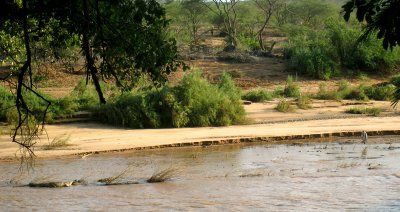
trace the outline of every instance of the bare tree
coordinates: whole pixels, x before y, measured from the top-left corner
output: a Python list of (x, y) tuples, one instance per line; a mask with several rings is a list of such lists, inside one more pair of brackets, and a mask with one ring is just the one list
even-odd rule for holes
[(226, 49), (234, 50), (236, 48), (237, 44), (237, 18), (236, 7), (238, 3), (241, 0), (212, 0), (213, 4), (214, 2), (215, 7), (212, 7), (208, 2), (204, 2), (204, 5), (211, 10), (211, 11), (219, 16), (223, 17), (223, 21), (225, 32), (226, 32), (228, 37), (227, 44), (228, 44)]
[(272, 16), (281, 6), (283, 4), (281, 0), (254, 0), (255, 3), (262, 12), (264, 16), (263, 18), (263, 22), (261, 24), (260, 28), (257, 33), (257, 38), (261, 49), (264, 50), (266, 49), (264, 45), (263, 38), (263, 34)]
[(288, 5), (286, 0), (281, 0), (281, 3), (276, 6), (275, 11), (273, 15), (274, 19), (275, 17), (276, 22), (279, 27), (287, 23), (288, 17), (289, 19), (289, 14)]

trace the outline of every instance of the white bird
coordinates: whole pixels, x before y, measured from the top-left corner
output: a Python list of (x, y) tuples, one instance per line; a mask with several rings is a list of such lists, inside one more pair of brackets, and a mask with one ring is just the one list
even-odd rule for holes
[(368, 140), (368, 136), (366, 131), (362, 131), (361, 135), (362, 141), (365, 145), (366, 144)]

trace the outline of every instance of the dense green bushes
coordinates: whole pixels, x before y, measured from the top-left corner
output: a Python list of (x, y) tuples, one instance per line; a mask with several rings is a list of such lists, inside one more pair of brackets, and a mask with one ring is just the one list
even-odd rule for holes
[[(83, 80), (79, 82), (70, 95), (62, 98), (54, 98), (42, 93), (39, 93), (48, 100), (51, 104), (47, 112), (45, 121), (50, 123), (55, 120), (53, 119), (71, 116), (74, 112), (82, 110), (91, 110), (97, 106), (99, 102), (97, 94), (93, 86), (86, 86), (85, 81)], [(7, 89), (0, 86), (0, 122), (14, 123), (18, 120), (17, 111), (15, 104), (15, 96)], [(47, 107), (47, 102), (29, 91), (23, 91), (23, 95), (30, 111), (32, 111), (37, 121), (42, 121), (43, 117), (43, 114)], [(109, 87), (103, 84), (105, 95), (110, 96), (116, 90)]]
[(331, 19), (326, 21), (324, 29), (319, 31), (309, 30), (302, 28), (292, 28), (292, 31), (288, 33), (289, 41), (285, 48), (285, 55), (288, 59), (289, 67), (301, 73), (322, 79), (330, 79), (333, 75), (348, 74), (353, 74), (361, 72), (392, 72), (396, 71), (400, 63), (400, 48), (394, 48), (393, 51), (387, 51), (380, 45), (380, 41), (374, 36), (368, 37), (364, 42), (358, 43), (357, 41), (362, 33), (360, 27), (347, 25), (343, 22)]
[(383, 100), (388, 101), (392, 100), (392, 96), (395, 89), (394, 85), (390, 83), (379, 84), (370, 86), (362, 85), (355, 87), (351, 87), (347, 81), (343, 80), (339, 82), (338, 90), (328, 90), (325, 83), (320, 84), (319, 91), (314, 97), (318, 99), (333, 100), (351, 99), (358, 100), (367, 101), (371, 99), (376, 100)]
[(382, 109), (380, 108), (372, 107), (366, 108), (368, 107), (353, 107), (346, 110), (346, 113), (355, 114), (363, 114), (371, 116), (379, 116), (382, 111)]
[(274, 98), (273, 94), (266, 90), (258, 89), (259, 90), (255, 90), (249, 91), (242, 96), (243, 101), (244, 100), (247, 100), (253, 102), (260, 102), (272, 100)]
[(97, 108), (95, 117), (100, 121), (109, 124), (133, 128), (148, 128), (171, 127), (200, 126), (216, 126), (229, 125), (244, 122), (245, 112), (240, 99), (240, 91), (234, 86), (233, 82), (228, 74), (223, 75), (221, 81), (218, 85), (211, 85), (197, 73), (193, 73), (184, 76), (184, 77), (178, 86), (174, 87), (165, 86), (160, 89), (155, 89), (140, 91), (119, 96), (109, 103), (101, 106)]

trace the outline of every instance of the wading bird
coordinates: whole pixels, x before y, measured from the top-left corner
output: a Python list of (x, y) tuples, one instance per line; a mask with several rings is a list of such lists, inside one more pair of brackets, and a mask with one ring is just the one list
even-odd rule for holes
[(362, 131), (361, 135), (362, 141), (365, 145), (366, 144), (368, 140), (368, 136), (366, 132), (367, 131)]

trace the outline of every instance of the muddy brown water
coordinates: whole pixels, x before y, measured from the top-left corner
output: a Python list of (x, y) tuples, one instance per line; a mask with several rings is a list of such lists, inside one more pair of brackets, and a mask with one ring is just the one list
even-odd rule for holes
[[(400, 211), (400, 137), (371, 138), (369, 144), (351, 143), (359, 139), (351, 139), (321, 143), (313, 143), (238, 145), (202, 148), (189, 148), (94, 155), (89, 156), (83, 159), (79, 157), (36, 161), (35, 170), (23, 175), (19, 174), (19, 163), (0, 163), (0, 211), (33, 211), (37, 210), (58, 211), (155, 211), (202, 211), (207, 210), (250, 211), (335, 211), (340, 210), (373, 211)], [(63, 188), (40, 188), (20, 187), (36, 180), (71, 180), (85, 178), (89, 184)], [(163, 183), (151, 184), (144, 181), (155, 172), (172, 166), (179, 168), (173, 179)], [(126, 174), (122, 181), (136, 181), (140, 184), (127, 185), (101, 186), (95, 182), (99, 179), (115, 175), (127, 169)]]

